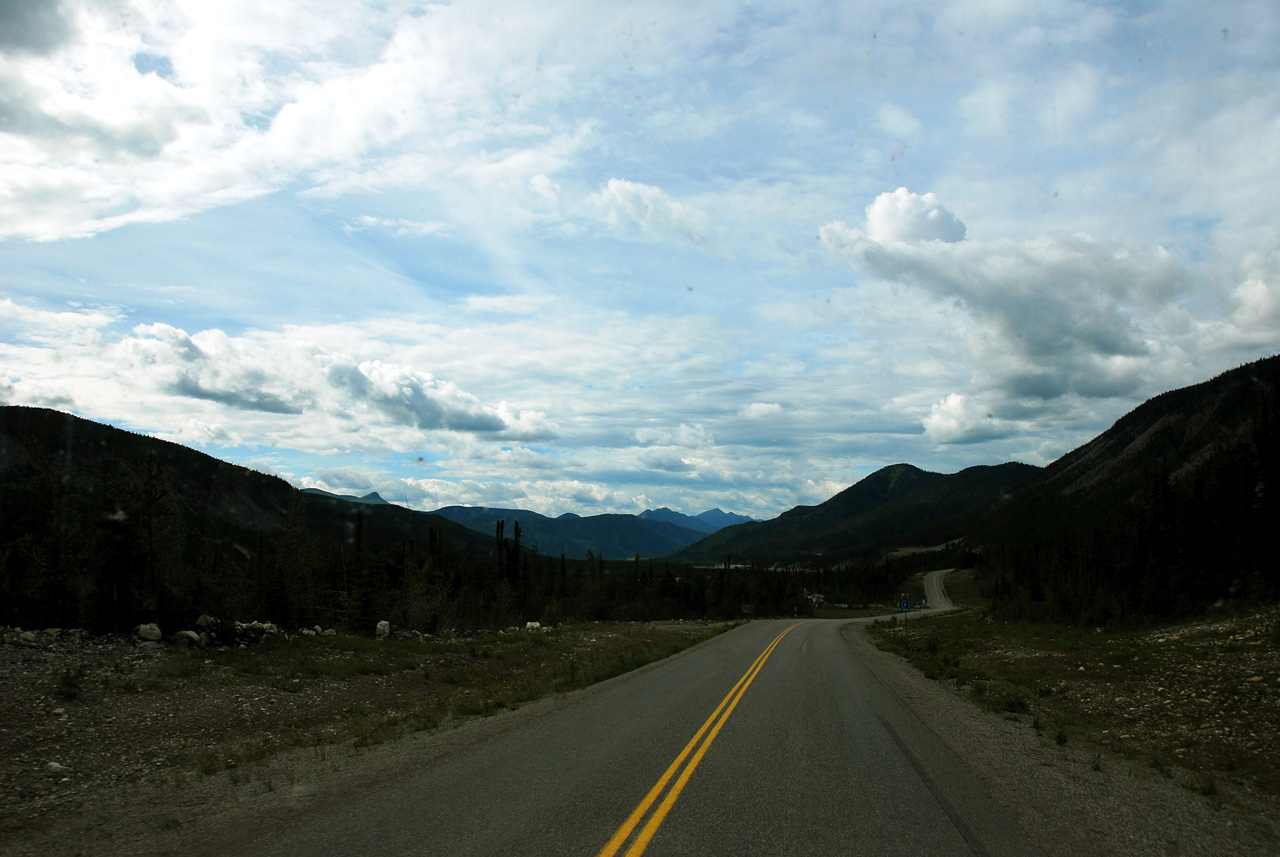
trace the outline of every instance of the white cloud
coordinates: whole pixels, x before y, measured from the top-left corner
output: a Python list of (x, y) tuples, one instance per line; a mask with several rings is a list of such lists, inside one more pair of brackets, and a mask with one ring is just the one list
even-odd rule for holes
[(391, 230), (398, 236), (427, 236), (443, 232), (448, 229), (448, 224), (436, 221), (415, 221), (402, 218), (381, 218), (369, 215), (362, 215), (356, 219), (354, 223), (347, 224), (343, 227), (349, 231), (359, 231), (371, 228), (379, 228)]
[(930, 241), (957, 242), (963, 240), (966, 234), (965, 225), (943, 206), (933, 192), (917, 195), (902, 187), (891, 193), (881, 193), (867, 209), (867, 234), (874, 241), (882, 243), (899, 242), (914, 243)]
[[(940, 212), (937, 223), (955, 220), (931, 194), (921, 197), (902, 192), (881, 196), (869, 210), (867, 233), (836, 221), (821, 228), (821, 239), (830, 250), (872, 276), (913, 286), (940, 300), (953, 301), (978, 324), (969, 333), (969, 354), (997, 376), (1008, 392), (1050, 399), (1070, 392), (1089, 397), (1134, 394), (1139, 374), (1131, 358), (1156, 357), (1161, 311), (1188, 288), (1189, 274), (1165, 248), (1138, 242), (1101, 241), (1086, 235), (1047, 235), (1027, 242), (918, 240), (930, 235), (931, 213)], [(1124, 372), (1112, 371), (1118, 360), (1124, 363)], [(903, 235), (918, 239), (905, 244)]]
[(647, 445), (667, 445), (695, 449), (714, 445), (715, 441), (711, 433), (702, 424), (688, 425), (681, 422), (674, 430), (663, 427), (637, 429), (634, 433), (635, 441)]
[(524, 294), (520, 295), (470, 295), (465, 298), (465, 304), (468, 309), (474, 312), (490, 313), (510, 315), (527, 315), (537, 312), (549, 303), (554, 302), (554, 297), (543, 295)]
[(683, 243), (704, 249), (713, 250), (718, 242), (716, 231), (705, 214), (672, 199), (658, 187), (614, 178), (592, 198), (604, 221), (617, 228), (624, 229), (632, 224), (640, 226), (645, 233), (661, 240)]
[(923, 421), (925, 433), (932, 442), (939, 444), (961, 444), (974, 443), (1007, 436), (1016, 429), (999, 419), (986, 407), (962, 394), (952, 393), (931, 407), (930, 413)]
[(0, 298), (0, 323), (7, 323), (19, 328), (23, 339), (45, 345), (61, 345), (69, 342), (82, 343), (97, 342), (99, 330), (123, 317), (118, 311), (101, 309), (83, 309), (72, 311), (55, 311), (45, 310), (17, 303), (9, 297)]
[(750, 420), (763, 420), (776, 418), (783, 414), (783, 409), (781, 405), (777, 403), (753, 402), (741, 408), (740, 415), (744, 418)]

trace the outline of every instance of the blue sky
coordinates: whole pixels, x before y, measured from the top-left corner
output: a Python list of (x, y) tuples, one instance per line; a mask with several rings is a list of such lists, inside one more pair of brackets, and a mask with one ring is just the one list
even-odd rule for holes
[(424, 510), (457, 503), (588, 514), (668, 506), (693, 515), (713, 506), (761, 517), (826, 498), (884, 465), (904, 461), (942, 472), (1012, 460), (1044, 465), (1095, 435), (1146, 398), (1278, 351), (1280, 329), (1280, 6), (1275, 3), (691, 3), (18, 2), (0, 8), (0, 402), (53, 407), (180, 442), (310, 487), (383, 496)]

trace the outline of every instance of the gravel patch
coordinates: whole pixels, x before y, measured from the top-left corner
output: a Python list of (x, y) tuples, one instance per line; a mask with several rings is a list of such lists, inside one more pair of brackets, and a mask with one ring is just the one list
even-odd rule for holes
[(1024, 721), (983, 711), (945, 685), (926, 678), (898, 656), (877, 649), (861, 626), (852, 624), (842, 630), (847, 641), (887, 688), (913, 709), (924, 723), (962, 758), (988, 787), (992, 796), (1048, 855), (1209, 855), (1270, 857), (1280, 851), (1280, 807), (1275, 800), (1222, 782), (1214, 795), (1202, 795), (1185, 775), (1162, 772), (1103, 750), (1070, 745), (1060, 746), (1044, 737)]

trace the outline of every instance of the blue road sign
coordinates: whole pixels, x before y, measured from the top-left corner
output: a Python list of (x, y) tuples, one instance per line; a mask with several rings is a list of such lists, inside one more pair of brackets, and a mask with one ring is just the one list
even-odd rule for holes
[(902, 612), (909, 612), (911, 609), (911, 601), (903, 599), (901, 603)]

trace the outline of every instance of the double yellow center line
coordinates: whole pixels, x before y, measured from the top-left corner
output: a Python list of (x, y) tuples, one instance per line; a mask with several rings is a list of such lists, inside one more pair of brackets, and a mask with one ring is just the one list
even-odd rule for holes
[(786, 629), (771, 642), (734, 686), (624, 823), (623, 823), (596, 857), (613, 857), (626, 842), (674, 777), (679, 771), (679, 776), (626, 852), (625, 857), (639, 857), (645, 850), (704, 756), (752, 682), (781, 640), (801, 623), (796, 623)]

